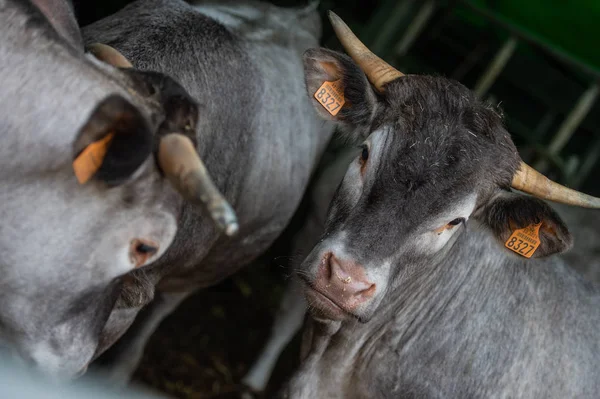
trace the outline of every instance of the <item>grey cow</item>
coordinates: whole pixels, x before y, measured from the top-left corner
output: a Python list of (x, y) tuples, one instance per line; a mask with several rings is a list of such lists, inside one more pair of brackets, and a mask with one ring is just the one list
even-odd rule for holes
[(128, 332), (109, 353), (102, 358), (115, 381), (125, 381), (136, 367), (146, 341), (163, 318), (195, 290), (213, 285), (248, 264), (270, 246), (286, 226), (299, 203), (314, 169), (333, 131), (333, 124), (320, 121), (307, 98), (302, 95), (304, 88), (302, 55), (305, 50), (318, 44), (321, 26), (315, 3), (300, 9), (285, 9), (261, 2), (243, 1), (187, 3), (179, 0), (147, 0), (133, 3), (114, 15), (83, 28), (86, 43), (101, 42), (116, 48), (139, 69), (165, 72), (179, 81), (198, 102), (200, 107), (196, 136), (199, 152), (216, 184), (233, 206), (239, 218), (239, 233), (232, 239), (220, 238), (212, 225), (208, 223), (188, 204), (183, 204), (174, 242), (166, 253), (150, 267), (132, 273), (102, 333), (98, 355), (135, 320)]
[[(300, 261), (309, 254), (313, 247), (318, 243), (326, 222), (329, 205), (350, 164), (355, 161), (361, 151), (355, 147), (344, 145), (340, 148), (332, 147), (328, 150), (308, 192), (308, 206), (306, 219), (293, 238), (290, 253)], [(291, 278), (286, 289), (271, 329), (271, 333), (261, 352), (243, 380), (244, 384), (254, 392), (263, 392), (266, 388), (279, 356), (297, 332), (302, 328), (307, 308), (300, 281), (296, 278)], [(600, 283), (600, 258), (598, 243), (600, 239), (600, 213), (593, 210), (553, 203), (552, 206), (569, 226), (574, 239), (573, 249), (559, 255), (568, 265), (578, 271), (586, 279), (597, 284)], [(298, 272), (299, 262), (289, 265)]]
[[(132, 332), (137, 338), (118, 359), (130, 360), (120, 378), (126, 378), (152, 329), (171, 308), (192, 291), (218, 282), (258, 256), (281, 232), (295, 210), (314, 167), (331, 134), (331, 126), (318, 120), (303, 91), (301, 52), (318, 43), (320, 24), (313, 9), (291, 10), (264, 8), (263, 4), (193, 6), (181, 1), (141, 1), (90, 27), (84, 34), (97, 57), (122, 68), (117, 69), (85, 54), (67, 2), (0, 0), (0, 84), (4, 94), (0, 102), (2, 136), (0, 178), (0, 267), (0, 340), (3, 346), (52, 375), (69, 378), (81, 374), (89, 362), (110, 347), (136, 319)], [(222, 192), (238, 215), (239, 230), (234, 240), (221, 234), (220, 227), (231, 233), (238, 228), (234, 215), (218, 191)], [(94, 43), (112, 44), (125, 54), (136, 69), (118, 51)], [(138, 314), (154, 298), (153, 304)]]
[[(196, 194), (210, 178), (199, 169), (200, 161), (187, 131), (196, 121), (197, 106), (180, 85), (166, 75), (114, 68), (84, 53), (81, 37), (69, 3), (59, 0), (0, 0), (0, 85), (3, 94), (0, 99), (0, 133), (3, 139), (0, 154), (0, 346), (18, 358), (54, 376), (73, 376), (81, 373), (96, 351), (99, 334), (118, 295), (119, 277), (158, 258), (169, 245), (175, 234), (180, 195), (169, 185), (169, 180), (192, 200), (198, 200)], [(215, 200), (213, 209), (233, 223), (235, 216), (213, 185), (209, 199)], [(96, 44), (91, 47), (101, 54), (115, 51)], [(186, 171), (185, 183), (177, 171)]]
[[(331, 17), (336, 33), (353, 59), (328, 50), (310, 50), (305, 57), (307, 88), (311, 97), (324, 82), (339, 82), (349, 106), (333, 117), (315, 100), (318, 112), (341, 123), (349, 136), (364, 140), (363, 148), (350, 164), (329, 208), (324, 234), (298, 270), (312, 314), (304, 334), (303, 363), (284, 390), (284, 398), (351, 398), (578, 397), (596, 398), (600, 391), (600, 333), (600, 290), (554, 256), (572, 246), (571, 234), (555, 211), (537, 197), (598, 209), (599, 200), (557, 185), (522, 163), (496, 111), (481, 103), (462, 85), (440, 77), (404, 76), (369, 52), (335, 15)], [(535, 249), (528, 248), (510, 237), (524, 227)], [(509, 191), (511, 186), (534, 196), (526, 196)]]

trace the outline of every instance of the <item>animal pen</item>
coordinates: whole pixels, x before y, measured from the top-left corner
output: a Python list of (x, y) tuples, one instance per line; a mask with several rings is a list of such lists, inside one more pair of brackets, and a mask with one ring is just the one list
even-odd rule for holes
[[(594, 176), (598, 176), (600, 149), (600, 106), (599, 102), (600, 52), (595, 51), (596, 40), (599, 36), (600, 4), (597, 0), (581, 0), (576, 2), (534, 0), (389, 0), (376, 2), (363, 0), (322, 0), (319, 7), (323, 22), (323, 46), (335, 49), (341, 48), (325, 16), (326, 10), (333, 10), (344, 19), (371, 50), (405, 73), (443, 75), (462, 82), (481, 98), (503, 109), (508, 129), (521, 153), (522, 159), (555, 181), (596, 196), (600, 195)], [(142, 363), (135, 376), (134, 381), (181, 398), (215, 398), (238, 397), (238, 383), (258, 353), (267, 335), (287, 278), (285, 266), (296, 259), (288, 257), (289, 240), (295, 221), (272, 248), (253, 265), (216, 286), (202, 291), (185, 301), (159, 328), (149, 343)], [(83, 25), (121, 8), (127, 0), (96, 1), (80, 0), (74, 2)], [(300, 339), (298, 335), (279, 360), (267, 398), (297, 365)], [(279, 5), (294, 6), (304, 1), (272, 1)], [(301, 219), (304, 208), (300, 207), (296, 219)]]
[[(555, 180), (594, 195), (600, 195), (600, 188), (592, 177), (598, 175), (598, 159), (600, 152), (598, 81), (600, 74), (600, 53), (594, 52), (594, 41), (600, 32), (594, 22), (600, 15), (600, 3), (590, 0), (574, 3), (556, 2), (550, 7), (542, 0), (511, 0), (499, 1), (391, 0), (380, 2), (322, 0), (319, 7), (323, 20), (323, 46), (335, 49), (341, 49), (324, 13), (332, 9), (346, 20), (368, 47), (405, 73), (440, 74), (460, 81), (482, 98), (504, 110), (507, 125), (525, 161)], [(236, 397), (239, 381), (253, 361), (267, 336), (285, 284), (285, 267), (289, 262), (300, 260), (288, 256), (289, 233), (276, 242), (273, 248), (252, 266), (215, 287), (202, 291), (188, 300), (162, 324), (149, 344), (142, 364), (135, 377), (136, 381), (176, 396), (193, 398)], [(275, 390), (297, 363), (300, 339), (298, 335), (280, 358), (267, 396)], [(281, 5), (298, 5), (298, 1), (274, 1)]]

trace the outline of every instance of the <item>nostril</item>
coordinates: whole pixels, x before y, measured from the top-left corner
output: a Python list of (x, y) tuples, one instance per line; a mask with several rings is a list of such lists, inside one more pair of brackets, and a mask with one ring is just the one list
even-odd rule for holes
[(376, 284), (372, 283), (368, 288), (358, 292), (357, 294), (359, 294), (365, 298), (369, 298), (373, 296), (375, 294), (376, 288)]
[(339, 290), (347, 295), (361, 295), (372, 296), (375, 290), (375, 284), (369, 281), (366, 275), (366, 271), (362, 265), (350, 260), (343, 260), (338, 258), (332, 254), (327, 257), (328, 274), (327, 279), (328, 282), (325, 288)]
[(329, 258), (329, 270), (330, 274), (329, 278), (334, 279), (344, 284), (348, 284), (352, 281), (352, 277), (350, 272), (351, 266), (342, 264), (348, 262), (342, 262), (332, 254), (331, 254)]
[(322, 260), (322, 263), (326, 272), (326, 277), (327, 279), (331, 279), (333, 274), (333, 269), (332, 264), (335, 258), (331, 252), (327, 252), (324, 256)]
[(133, 264), (136, 268), (143, 265), (158, 252), (158, 245), (150, 240), (134, 239), (130, 245), (130, 259)]

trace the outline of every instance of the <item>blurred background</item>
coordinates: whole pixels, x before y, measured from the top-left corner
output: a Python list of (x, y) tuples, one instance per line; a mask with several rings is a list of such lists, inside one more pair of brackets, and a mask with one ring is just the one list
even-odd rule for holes
[[(333, 10), (344, 19), (369, 48), (405, 73), (444, 75), (462, 82), (480, 97), (504, 110), (507, 126), (525, 161), (551, 178), (568, 186), (599, 197), (600, 113), (598, 78), (600, 74), (600, 52), (596, 50), (600, 29), (600, 1), (594, 0), (401, 0), (376, 1), (355, 0), (322, 0), (319, 6), (324, 22), (322, 45), (334, 49), (340, 49), (325, 16), (326, 10)], [(217, 286), (202, 292), (189, 299), (162, 324), (150, 343), (135, 380), (177, 397), (188, 398), (216, 398), (235, 397), (238, 382), (247, 370), (266, 338), (287, 277), (285, 266), (299, 260), (287, 255), (289, 232), (254, 266)], [(75, 0), (77, 15), (82, 26), (115, 12), (131, 1), (125, 0)], [(275, 389), (297, 363), (299, 336), (279, 360), (271, 389)], [(279, 0), (271, 2), (281, 6), (302, 6), (306, 1)], [(301, 208), (296, 218), (303, 217)]]

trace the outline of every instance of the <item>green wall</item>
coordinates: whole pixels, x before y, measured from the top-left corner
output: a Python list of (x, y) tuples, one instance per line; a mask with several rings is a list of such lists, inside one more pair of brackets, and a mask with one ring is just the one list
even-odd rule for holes
[[(498, 0), (494, 1), (486, 0), (468, 0), (469, 3), (492, 12), (497, 16), (510, 23), (520, 28), (538, 39), (599, 71), (600, 71), (600, 53), (598, 49), (600, 36), (600, 0)], [(482, 19), (477, 22), (471, 15), (469, 19), (473, 22), (483, 23)]]

